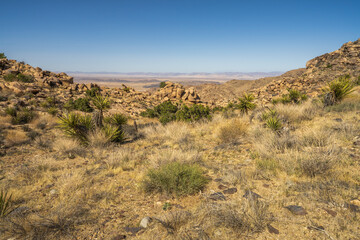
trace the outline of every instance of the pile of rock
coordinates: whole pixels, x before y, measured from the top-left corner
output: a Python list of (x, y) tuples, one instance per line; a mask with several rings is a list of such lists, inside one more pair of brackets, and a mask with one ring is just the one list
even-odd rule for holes
[(65, 73), (56, 73), (48, 71), (44, 71), (38, 67), (35, 68), (23, 62), (18, 62), (15, 60), (10, 60), (6, 59), (0, 59), (0, 75), (14, 74), (16, 75), (20, 73), (30, 76), (34, 77), (35, 82), (50, 86), (52, 87), (62, 85), (68, 85), (73, 83), (73, 77), (69, 76)]
[(161, 101), (176, 100), (174, 101), (181, 100), (185, 102), (195, 103), (199, 103), (200, 101), (200, 97), (193, 87), (186, 89), (180, 84), (177, 83), (167, 82), (166, 81), (166, 85), (157, 92), (155, 93), (153, 97), (156, 100)]

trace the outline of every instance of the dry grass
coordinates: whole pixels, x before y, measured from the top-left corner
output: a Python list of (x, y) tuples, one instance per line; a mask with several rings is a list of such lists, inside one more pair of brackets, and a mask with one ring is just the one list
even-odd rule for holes
[(274, 106), (274, 108), (282, 120), (286, 122), (292, 123), (296, 123), (312, 119), (321, 112), (321, 108), (315, 104), (310, 101), (304, 102), (306, 103), (295, 105), (297, 104), (278, 104)]
[[(360, 181), (359, 148), (354, 142), (359, 133), (359, 115), (354, 111), (324, 111), (308, 102), (302, 105), (276, 105), (277, 110), (286, 127), (278, 134), (264, 127), (264, 122), (256, 117), (250, 124), (248, 117), (239, 117), (237, 113), (232, 113), (227, 116), (215, 115), (212, 121), (191, 124), (174, 122), (164, 126), (155, 124), (145, 127), (139, 123), (139, 137), (122, 145), (106, 145), (102, 134), (94, 136), (91, 144), (86, 149), (73, 140), (64, 138), (60, 131), (51, 127), (55, 120), (47, 114), (29, 124), (30, 129), (36, 129), (46, 142), (53, 142), (52, 147), (45, 150), (35, 143), (9, 146), (0, 161), (0, 189), (7, 188), (13, 195), (14, 205), (28, 209), (21, 217), (15, 216), (0, 222), (0, 233), (7, 238), (32, 239), (84, 239), (88, 238), (111, 239), (117, 235), (125, 235), (129, 238), (142, 239), (321, 239), (325, 236), (323, 232), (308, 229), (316, 223), (324, 226), (328, 234), (335, 238), (358, 239), (358, 216), (346, 204), (356, 202)], [(148, 169), (160, 167), (173, 162), (200, 165), (206, 178), (211, 180), (199, 194), (174, 198), (163, 193), (144, 193), (141, 183)], [(143, 229), (134, 236), (123, 227), (138, 227), (140, 220), (147, 215), (155, 219), (148, 229)], [(222, 192), (229, 188), (237, 188), (237, 193), (225, 194), (226, 201), (214, 201), (202, 198), (214, 192)], [(303, 206), (308, 212), (307, 216), (296, 216), (282, 207), (291, 204)], [(243, 195), (244, 189), (252, 189), (263, 197), (259, 199), (246, 199)], [(265, 229), (270, 223), (279, 230), (279, 234), (270, 233)], [(219, 143), (242, 143), (228, 148), (219, 148)], [(5, 129), (3, 133), (12, 131), (27, 134), (21, 129)], [(322, 208), (334, 210), (337, 214), (334, 218)], [(164, 211), (163, 205), (169, 202), (174, 208)], [(40, 123), (45, 126), (37, 128)]]
[(246, 136), (246, 135), (248, 127), (248, 124), (238, 119), (230, 119), (232, 120), (225, 121), (221, 123), (218, 128), (215, 137), (221, 143), (238, 143), (242, 137)]
[(9, 147), (14, 146), (21, 145), (27, 142), (29, 139), (25, 132), (21, 130), (9, 130), (6, 132), (5, 141), (5, 145)]

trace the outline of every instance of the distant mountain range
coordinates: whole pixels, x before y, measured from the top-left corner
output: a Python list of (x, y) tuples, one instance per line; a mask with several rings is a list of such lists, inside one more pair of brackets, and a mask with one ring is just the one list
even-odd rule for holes
[(211, 79), (219, 81), (224, 80), (238, 79), (241, 80), (252, 80), (261, 78), (265, 77), (280, 76), (283, 72), (276, 71), (274, 72), (218, 72), (214, 73), (204, 72), (182, 73), (178, 72), (141, 72), (67, 72), (68, 74), (73, 76), (78, 79), (85, 79), (83, 78), (92, 79), (94, 78), (109, 79), (119, 78), (124, 79), (140, 79), (138, 78), (147, 79), (164, 79), (168, 78), (171, 79), (175, 78), (186, 79)]

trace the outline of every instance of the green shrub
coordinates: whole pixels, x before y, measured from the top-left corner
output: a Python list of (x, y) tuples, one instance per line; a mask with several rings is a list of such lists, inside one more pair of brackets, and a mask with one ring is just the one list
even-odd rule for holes
[(95, 96), (100, 94), (100, 88), (96, 87), (92, 87), (91, 89), (86, 90), (86, 95), (90, 97), (95, 97)]
[(15, 108), (8, 108), (4, 111), (13, 118), (11, 118), (11, 123), (15, 125), (25, 124), (28, 123), (35, 118), (36, 114), (30, 109), (26, 108), (23, 108), (18, 110)]
[(9, 73), (11, 74), (7, 74), (3, 76), (4, 80), (10, 82), (17, 81), (17, 79), (16, 74)]
[(48, 108), (47, 112), (52, 115), (54, 116), (58, 113), (58, 109), (55, 107), (52, 107)]
[(34, 77), (30, 75), (27, 75), (20, 73), (17, 75), (17, 80), (21, 82), (28, 83), (34, 82)]
[(176, 115), (175, 115), (179, 108), (170, 101), (166, 101), (156, 106), (152, 109), (148, 109), (140, 114), (144, 117), (155, 118), (159, 118), (159, 121), (163, 124), (176, 120)]
[(149, 193), (153, 192), (157, 192), (170, 194), (174, 194), (177, 196), (182, 196), (187, 195), (194, 194), (198, 192), (204, 188), (208, 181), (208, 180), (203, 174), (202, 170), (196, 165), (187, 164), (183, 163), (173, 162), (164, 165), (157, 169), (153, 169), (149, 170), (143, 182), (144, 190)]
[(10, 206), (12, 195), (8, 196), (10, 197), (6, 196), (9, 194), (6, 192), (3, 191), (3, 189), (0, 193), (0, 218), (5, 217), (12, 211), (10, 208)]
[(178, 121), (197, 121), (200, 119), (205, 118), (210, 119), (211, 117), (210, 112), (211, 114), (210, 108), (197, 104), (195, 104), (189, 107), (183, 104), (180, 108), (176, 105), (175, 105), (170, 101), (166, 101), (156, 106), (152, 109), (148, 109), (140, 114), (142, 115), (140, 116), (154, 118), (158, 118), (161, 123), (165, 125), (166, 123), (177, 120)]
[(266, 126), (272, 130), (276, 132), (279, 132), (281, 129), (282, 125), (281, 120), (280, 120), (276, 117), (271, 117), (266, 120)]
[(74, 110), (76, 110), (84, 112), (93, 112), (93, 109), (90, 104), (90, 99), (86, 98), (79, 98), (74, 101), (73, 99), (69, 99), (64, 105), (64, 108), (69, 111)]
[(296, 104), (302, 103), (308, 99), (308, 96), (305, 94), (303, 94), (299, 91), (295, 89), (287, 89), (289, 93), (287, 94), (282, 95), (282, 97), (273, 99), (272, 102), (274, 105), (280, 102), (280, 103), (287, 104), (291, 103)]
[(160, 82), (159, 86), (160, 88), (164, 88), (166, 86), (166, 82)]
[(12, 117), (16, 117), (17, 113), (17, 112), (16, 108), (12, 107), (8, 107), (5, 109), (5, 113), (8, 115)]
[(256, 104), (252, 102), (256, 99), (255, 98), (252, 94), (248, 94), (244, 93), (243, 97), (240, 97), (239, 99), (239, 103), (234, 106), (239, 109), (240, 109), (241, 112), (247, 114), (248, 114), (249, 111), (254, 109), (256, 108)]
[(6, 58), (5, 54), (4, 53), (0, 53), (0, 59)]
[(211, 117), (210, 112), (210, 108), (208, 107), (204, 107), (203, 105), (195, 104), (190, 107), (184, 105), (179, 109), (178, 110), (175, 115), (177, 121), (189, 121), (194, 122), (192, 121), (197, 121), (204, 118), (206, 119), (210, 119)]
[(350, 79), (350, 75), (346, 75), (330, 82), (327, 87), (322, 91), (324, 92), (323, 101), (325, 106), (330, 106), (336, 104), (340, 102), (346, 97), (353, 92), (354, 84)]

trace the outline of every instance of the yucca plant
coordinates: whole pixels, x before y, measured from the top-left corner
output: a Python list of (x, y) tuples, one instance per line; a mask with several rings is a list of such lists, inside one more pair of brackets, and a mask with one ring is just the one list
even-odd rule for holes
[(243, 113), (248, 114), (249, 111), (254, 109), (256, 108), (256, 104), (252, 102), (256, 99), (255, 98), (252, 94), (248, 94), (244, 93), (243, 97), (239, 98), (239, 104), (236, 105), (237, 108)]
[(78, 114), (74, 113), (69, 113), (62, 116), (59, 116), (59, 128), (63, 130), (65, 134), (72, 138), (79, 140), (82, 144), (86, 145), (88, 142), (88, 135), (89, 131), (93, 129), (92, 121), (90, 116), (82, 116)]
[(105, 118), (104, 121), (107, 123), (115, 125), (119, 127), (121, 127), (125, 124), (126, 124), (128, 119), (125, 115), (121, 114), (114, 114), (110, 116)]
[(4, 217), (8, 215), (12, 211), (10, 207), (11, 207), (10, 205), (12, 196), (11, 194), (8, 198), (8, 193), (2, 190), (0, 193), (0, 217)]
[(350, 76), (347, 75), (339, 78), (330, 82), (327, 87), (323, 90), (324, 92), (324, 102), (325, 106), (330, 106), (340, 102), (346, 97), (353, 92), (354, 85), (353, 81), (350, 80)]
[(105, 124), (102, 128), (103, 131), (109, 142), (112, 142), (121, 143), (125, 141), (126, 137), (124, 132), (120, 127), (108, 124)]
[(96, 126), (98, 127), (102, 127), (103, 123), (103, 112), (108, 109), (110, 108), (110, 101), (108, 97), (104, 97), (101, 95), (96, 95), (92, 100), (92, 102), (98, 111), (98, 117), (96, 121)]
[(279, 132), (281, 129), (282, 125), (281, 120), (276, 117), (271, 117), (266, 120), (266, 126), (275, 132)]
[(274, 109), (270, 109), (269, 107), (268, 111), (262, 113), (261, 118), (264, 122), (265, 121), (270, 118), (277, 117), (278, 114), (276, 110)]

